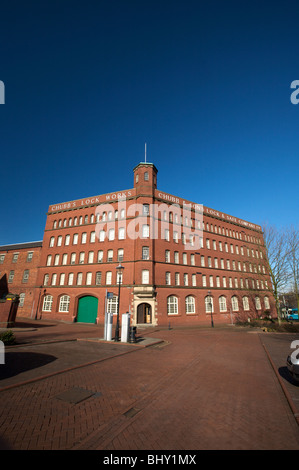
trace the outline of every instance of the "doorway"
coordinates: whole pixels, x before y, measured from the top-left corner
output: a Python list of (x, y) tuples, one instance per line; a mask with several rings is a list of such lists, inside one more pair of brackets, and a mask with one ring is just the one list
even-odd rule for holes
[(138, 305), (137, 310), (137, 324), (151, 324), (152, 322), (152, 316), (151, 305), (147, 303), (142, 303)]
[(98, 300), (96, 297), (90, 296), (84, 296), (79, 299), (78, 305), (77, 322), (88, 323), (96, 323), (97, 314), (98, 306)]

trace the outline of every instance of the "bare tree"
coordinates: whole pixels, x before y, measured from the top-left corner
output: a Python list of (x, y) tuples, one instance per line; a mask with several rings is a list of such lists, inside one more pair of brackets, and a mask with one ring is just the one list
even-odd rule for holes
[(271, 281), (272, 292), (275, 300), (278, 321), (279, 325), (281, 321), (281, 315), (279, 305), (279, 296), (284, 290), (289, 282), (290, 276), (288, 257), (288, 247), (287, 238), (283, 230), (279, 231), (276, 227), (266, 225), (263, 227), (266, 259), (267, 266)]
[(287, 251), (288, 249), (287, 259), (289, 267), (291, 280), (290, 280), (292, 289), (296, 296), (298, 309), (299, 312), (299, 230), (292, 226), (286, 231)]

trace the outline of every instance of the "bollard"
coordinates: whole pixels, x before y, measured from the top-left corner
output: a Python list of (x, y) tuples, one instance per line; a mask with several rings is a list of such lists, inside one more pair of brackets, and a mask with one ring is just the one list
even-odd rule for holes
[(137, 328), (135, 327), (130, 327), (130, 334), (129, 341), (130, 343), (134, 343), (136, 342), (136, 338)]

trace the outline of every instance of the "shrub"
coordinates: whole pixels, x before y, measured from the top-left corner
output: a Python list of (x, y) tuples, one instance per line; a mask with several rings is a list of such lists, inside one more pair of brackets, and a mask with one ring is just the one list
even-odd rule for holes
[(0, 333), (0, 340), (6, 345), (10, 345), (15, 343), (15, 338), (14, 333), (10, 330), (7, 331), (2, 333)]

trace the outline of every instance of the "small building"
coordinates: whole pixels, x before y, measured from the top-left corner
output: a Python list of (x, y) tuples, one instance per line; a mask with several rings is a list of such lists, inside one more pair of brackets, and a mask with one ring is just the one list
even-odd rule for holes
[[(0, 246), (0, 281), (2, 278), (2, 288), (3, 292), (2, 297), (6, 297), (6, 294), (17, 295), (19, 299), (18, 308), (18, 316), (34, 318), (38, 306), (35, 301), (36, 292), (40, 290), (37, 284), (38, 271), (40, 263), (40, 258), (42, 246), (42, 241), (31, 242)], [(4, 296), (4, 280), (7, 288)], [(1, 296), (1, 286), (0, 288), (0, 298)]]

